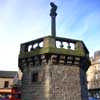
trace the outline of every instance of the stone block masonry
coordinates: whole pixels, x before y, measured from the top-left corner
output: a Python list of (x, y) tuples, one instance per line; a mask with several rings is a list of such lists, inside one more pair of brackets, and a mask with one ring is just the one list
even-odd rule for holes
[(80, 77), (80, 71), (79, 67), (75, 66), (71, 66), (59, 65), (52, 65), (54, 66), (50, 66), (50, 72), (51, 74), (50, 87), (51, 85), (50, 90), (50, 100), (81, 100), (81, 92)]

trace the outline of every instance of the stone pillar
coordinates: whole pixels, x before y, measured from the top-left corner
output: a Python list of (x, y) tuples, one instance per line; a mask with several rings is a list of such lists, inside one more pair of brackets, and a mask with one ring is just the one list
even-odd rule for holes
[(44, 39), (43, 43), (44, 41), (44, 46), (42, 47), (47, 48), (55, 48), (56, 46), (56, 42), (54, 38), (50, 37), (48, 37), (44, 38)]

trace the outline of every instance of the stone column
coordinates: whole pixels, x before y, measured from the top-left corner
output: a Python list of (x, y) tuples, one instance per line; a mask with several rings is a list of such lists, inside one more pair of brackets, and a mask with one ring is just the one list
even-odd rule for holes
[(50, 15), (51, 17), (51, 33), (53, 37), (56, 37), (56, 20), (57, 12), (56, 14), (57, 7), (52, 1), (50, 4), (52, 8), (51, 9)]

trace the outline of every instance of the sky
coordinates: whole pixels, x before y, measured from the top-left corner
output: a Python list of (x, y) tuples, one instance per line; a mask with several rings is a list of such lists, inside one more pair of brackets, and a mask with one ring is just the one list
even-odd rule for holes
[(70, 38), (74, 39), (83, 40), (88, 49), (90, 53), (90, 56), (93, 56), (94, 51), (99, 50), (100, 50), (100, 44), (99, 46), (100, 40), (100, 0), (0, 0), (0, 70), (18, 70), (18, 56), (20, 49), (20, 44), (25, 42), (39, 38), (45, 36), (51, 35), (51, 30), (50, 32), (51, 26), (51, 19), (49, 15), (50, 11), (50, 2), (54, 2), (58, 7), (57, 12), (58, 14), (56, 20), (56, 24), (57, 36), (61, 37)]

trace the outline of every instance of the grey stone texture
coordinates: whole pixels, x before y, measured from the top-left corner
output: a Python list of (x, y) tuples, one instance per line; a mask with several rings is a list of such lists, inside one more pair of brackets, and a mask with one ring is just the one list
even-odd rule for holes
[(50, 71), (52, 76), (51, 77), (50, 86), (51, 84), (50, 91), (50, 100), (81, 100), (81, 92), (80, 77), (80, 71), (79, 67), (75, 66), (57, 65), (52, 65), (54, 66), (50, 66)]
[[(24, 64), (23, 74), (22, 83), (22, 100), (88, 100), (87, 92), (86, 79), (85, 71), (77, 65), (65, 65), (61, 62), (62, 61), (64, 60), (64, 57), (60, 57), (63, 59), (60, 62), (62, 63), (58, 64), (55, 64), (53, 60), (51, 59), (47, 62), (49, 63), (45, 63), (33, 65), (32, 62), (27, 65), (28, 64)], [(34, 73), (38, 73), (38, 77), (36, 82), (32, 82), (32, 74)], [(56, 57), (55, 55), (54, 57)]]

